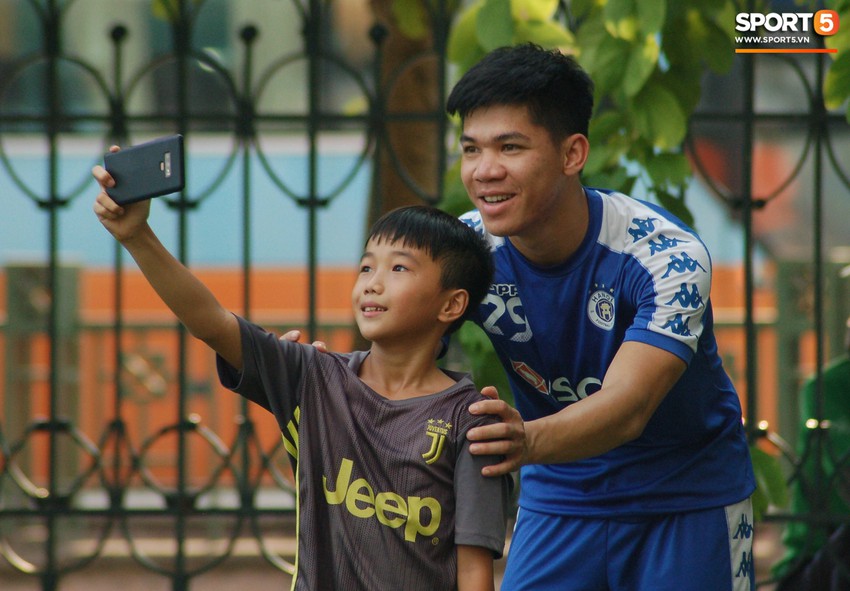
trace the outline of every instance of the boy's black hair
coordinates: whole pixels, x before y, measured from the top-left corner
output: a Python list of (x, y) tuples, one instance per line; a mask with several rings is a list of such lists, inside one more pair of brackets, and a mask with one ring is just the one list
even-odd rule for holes
[(395, 209), (383, 215), (372, 227), (366, 241), (398, 243), (405, 246), (422, 250), (441, 266), (441, 288), (446, 289), (465, 289), (469, 295), (469, 302), (464, 315), (449, 326), (445, 334), (450, 334), (459, 328), (468, 316), (485, 297), (493, 280), (494, 266), (489, 246), (483, 237), (457, 218), (434, 207), (415, 205)]
[(452, 90), (447, 100), (446, 109), (450, 115), (459, 114), (462, 120), (477, 109), (497, 105), (510, 105), (527, 106), (533, 122), (547, 129), (555, 144), (574, 133), (587, 134), (593, 107), (593, 82), (573, 57), (554, 50), (547, 50), (530, 42), (520, 45), (496, 49), (489, 53), (464, 74)]

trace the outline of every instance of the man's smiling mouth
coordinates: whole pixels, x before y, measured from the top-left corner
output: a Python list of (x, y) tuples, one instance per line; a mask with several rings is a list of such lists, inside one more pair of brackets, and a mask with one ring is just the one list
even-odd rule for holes
[(514, 196), (507, 194), (501, 195), (495, 195), (483, 196), (482, 199), (485, 202), (489, 204), (497, 203), (505, 201), (510, 199)]

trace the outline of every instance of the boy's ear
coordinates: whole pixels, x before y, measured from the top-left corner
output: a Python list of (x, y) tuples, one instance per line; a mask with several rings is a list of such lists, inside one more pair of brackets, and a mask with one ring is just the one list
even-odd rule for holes
[(440, 321), (450, 324), (459, 318), (465, 313), (469, 300), (469, 295), (467, 291), (463, 289), (456, 289), (448, 291), (445, 297), (444, 304), (438, 317)]

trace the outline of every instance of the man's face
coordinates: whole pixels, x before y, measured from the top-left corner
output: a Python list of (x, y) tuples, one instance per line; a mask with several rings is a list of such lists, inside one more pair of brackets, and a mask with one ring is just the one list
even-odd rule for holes
[(475, 110), (466, 116), (461, 139), (462, 154), (461, 177), (472, 203), (480, 212), (488, 231), (496, 235), (530, 239), (546, 222), (561, 217), (555, 215), (557, 207), (563, 207), (568, 178), (564, 175), (565, 155), (564, 145), (555, 145), (546, 129), (533, 123), (526, 106), (497, 105)]

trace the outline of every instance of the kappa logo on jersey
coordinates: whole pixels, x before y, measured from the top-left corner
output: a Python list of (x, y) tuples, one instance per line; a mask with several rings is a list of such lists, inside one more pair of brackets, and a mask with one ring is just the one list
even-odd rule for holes
[(633, 218), (631, 223), (635, 225), (629, 228), (628, 232), (632, 237), (633, 241), (636, 242), (648, 236), (655, 231), (655, 223), (659, 218), (646, 218), (642, 219), (638, 218)]
[(689, 326), (690, 317), (684, 319), (682, 313), (677, 313), (674, 318), (665, 323), (662, 327), (664, 329), (668, 329), (675, 334), (682, 336), (691, 336), (691, 332)]
[(435, 498), (412, 496), (405, 497), (394, 492), (380, 492), (376, 494), (367, 480), (363, 478), (358, 478), (352, 481), (352, 474), (354, 465), (352, 460), (344, 458), (335, 481), (335, 490), (328, 489), (328, 477), (322, 476), (325, 499), (331, 505), (342, 505), (353, 516), (365, 519), (376, 518), (382, 525), (395, 529), (404, 525), (404, 540), (414, 543), (419, 535), (426, 536), (433, 535), (439, 527), (442, 515), (442, 507)]
[(428, 419), (425, 433), (430, 440), (430, 445), (428, 451), (421, 456), (425, 459), (426, 464), (432, 464), (438, 460), (442, 454), (445, 444), (446, 439), (449, 434), (452, 427), (452, 423), (439, 419), (437, 420), (433, 419)]
[(662, 278), (666, 278), (672, 273), (680, 274), (688, 272), (693, 272), (698, 268), (704, 272), (707, 272), (705, 268), (696, 260), (690, 257), (687, 253), (683, 252), (680, 256), (675, 255), (670, 255), (667, 269)]
[(512, 369), (521, 377), (543, 395), (550, 396), (559, 402), (572, 403), (585, 398), (593, 392), (589, 392), (591, 387), (595, 387), (594, 391), (598, 390), (598, 386), (601, 386), (601, 380), (591, 377), (580, 380), (577, 388), (573, 388), (568, 378), (564, 377), (559, 377), (549, 382), (540, 374), (524, 362), (511, 360)]
[(680, 285), (680, 290), (665, 304), (668, 305), (677, 303), (684, 308), (690, 308), (697, 309), (704, 305), (703, 299), (696, 284), (691, 285), (689, 289), (687, 282)]
[[(737, 578), (748, 578), (753, 568), (753, 563), (752, 550), (741, 552), (741, 556), (735, 576)], [(750, 524), (746, 514), (742, 514), (736, 530), (733, 536), (733, 540), (746, 539), (750, 539), (753, 533), (753, 525)]]
[(650, 256), (657, 254), (659, 252), (663, 252), (677, 247), (681, 244), (689, 243), (690, 241), (677, 238), (670, 238), (663, 234), (659, 234), (657, 242), (656, 240), (649, 240)]
[(613, 328), (615, 319), (615, 301), (613, 295), (613, 289), (606, 290), (604, 284), (600, 286), (595, 283), (594, 287), (599, 288), (590, 295), (587, 308), (587, 315), (593, 324), (605, 330), (610, 330)]

